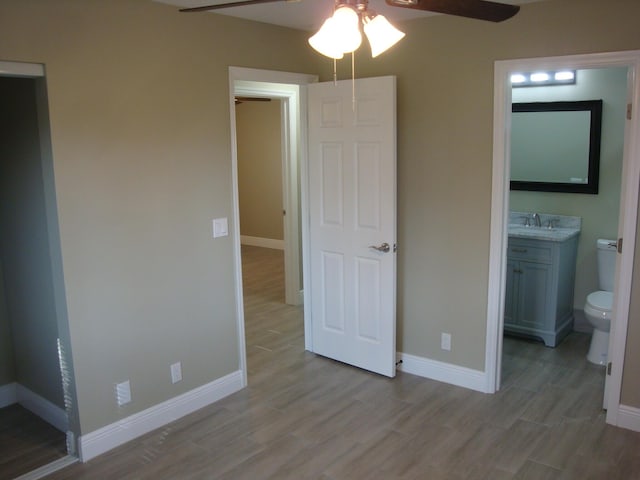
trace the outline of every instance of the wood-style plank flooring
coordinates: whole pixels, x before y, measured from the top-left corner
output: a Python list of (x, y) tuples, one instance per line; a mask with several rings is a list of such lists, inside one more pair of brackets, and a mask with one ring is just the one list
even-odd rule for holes
[(61, 432), (28, 410), (18, 404), (0, 409), (0, 479), (12, 479), (66, 456), (66, 447), (65, 434)]
[(556, 349), (521, 340), (505, 339), (503, 389), (495, 395), (488, 395), (402, 373), (392, 380), (304, 352), (301, 309), (283, 305), (282, 252), (243, 246), (249, 387), (219, 402), (82, 465), (75, 465), (48, 477), (52, 479), (267, 479), (356, 480), (361, 479), (496, 480), (519, 479), (587, 479), (628, 480), (640, 478), (640, 434), (606, 425), (601, 408), (603, 370), (584, 361), (589, 336), (574, 333)]

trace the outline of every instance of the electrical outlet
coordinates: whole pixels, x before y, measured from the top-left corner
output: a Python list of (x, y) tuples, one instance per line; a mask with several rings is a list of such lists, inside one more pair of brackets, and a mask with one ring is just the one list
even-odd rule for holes
[(131, 394), (130, 381), (128, 380), (121, 383), (116, 384), (115, 389), (118, 406), (122, 406), (131, 402)]
[(451, 334), (447, 333), (442, 333), (441, 336), (441, 347), (443, 350), (450, 351), (451, 349)]
[(176, 362), (170, 366), (171, 375), (172, 383), (176, 383), (182, 380), (181, 362)]

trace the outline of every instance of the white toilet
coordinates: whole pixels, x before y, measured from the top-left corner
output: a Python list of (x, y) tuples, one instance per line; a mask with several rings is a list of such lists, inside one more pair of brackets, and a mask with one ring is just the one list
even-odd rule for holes
[(599, 286), (600, 290), (590, 293), (587, 297), (584, 309), (585, 317), (594, 328), (589, 350), (587, 356), (589, 362), (600, 365), (606, 365), (608, 352), (610, 324), (612, 320), (611, 315), (613, 300), (613, 292), (615, 277), (615, 267), (617, 246), (615, 240), (597, 239), (597, 262)]

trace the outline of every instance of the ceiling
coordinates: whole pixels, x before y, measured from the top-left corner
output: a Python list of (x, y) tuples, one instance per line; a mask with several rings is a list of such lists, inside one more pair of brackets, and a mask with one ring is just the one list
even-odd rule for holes
[[(317, 30), (325, 19), (333, 13), (334, 0), (287, 0), (279, 2), (222, 9), (211, 13), (228, 15), (247, 19), (301, 30), (312, 31)], [(392, 22), (399, 22), (434, 15), (433, 13), (416, 10), (387, 6), (384, 0), (369, 0), (369, 7), (376, 12), (383, 15)], [(152, 0), (157, 2), (176, 6), (177, 8), (194, 7), (224, 3), (228, 3), (235, 0)], [(520, 4), (531, 3), (543, 0), (512, 0), (506, 1), (500, 0), (500, 3)], [(208, 12), (200, 13), (181, 13), (181, 15), (197, 15), (212, 14)]]

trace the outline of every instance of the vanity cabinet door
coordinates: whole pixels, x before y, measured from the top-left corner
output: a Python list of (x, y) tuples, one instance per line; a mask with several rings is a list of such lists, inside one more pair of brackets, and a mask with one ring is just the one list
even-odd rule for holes
[(519, 269), (518, 268), (519, 262), (511, 259), (507, 258), (506, 280), (505, 291), (505, 300), (504, 321), (505, 325), (516, 323), (518, 312), (518, 286), (517, 284), (519, 276), (517, 273)]
[(555, 242), (536, 240), (509, 239), (506, 277), (504, 327), (507, 332), (541, 338), (547, 346), (554, 347), (573, 329), (573, 303), (574, 277), (577, 246), (577, 236), (562, 242)]
[(519, 296), (518, 303), (519, 307), (517, 323), (524, 327), (536, 329), (548, 329), (553, 320), (553, 313), (550, 304), (554, 297), (551, 289), (553, 282), (553, 269), (551, 265), (521, 261), (518, 266), (519, 286), (518, 290)]

